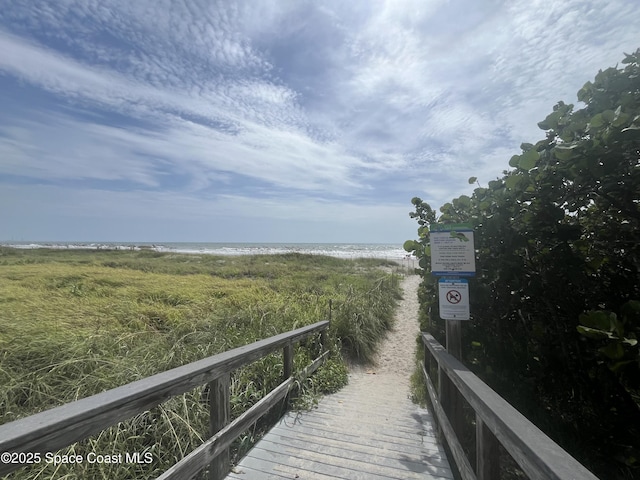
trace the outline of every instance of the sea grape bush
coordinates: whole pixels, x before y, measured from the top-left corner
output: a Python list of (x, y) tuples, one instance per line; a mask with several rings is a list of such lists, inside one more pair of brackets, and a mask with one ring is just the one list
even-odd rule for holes
[(621, 66), (601, 71), (578, 91), (578, 100), (585, 105), (580, 109), (560, 101), (539, 125), (546, 137), (534, 144), (522, 143), (521, 153), (512, 157), (503, 176), (475, 189), (471, 196), (463, 195), (442, 206), (439, 215), (419, 197), (411, 200), (416, 210), (409, 215), (418, 221), (418, 239), (405, 242), (405, 249), (419, 257), (424, 279), (420, 296), (425, 312), (433, 312), (423, 325), (442, 339), (442, 323), (437, 316), (437, 292), (429, 271), (429, 224), (467, 222), (474, 225), (477, 273), (470, 286), (472, 321), (465, 324), (464, 335), (467, 363), (512, 403), (602, 478), (640, 478), (640, 356), (638, 342), (640, 323), (640, 50), (625, 56)]

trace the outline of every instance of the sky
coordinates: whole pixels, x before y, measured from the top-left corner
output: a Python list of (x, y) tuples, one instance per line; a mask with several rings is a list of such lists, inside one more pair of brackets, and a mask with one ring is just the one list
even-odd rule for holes
[(577, 105), (576, 92), (600, 70), (614, 66), (640, 46), (638, 0), (219, 0), (18, 0), (0, 0), (0, 241), (398, 243), (416, 237), (417, 224), (409, 216), (414, 195), (437, 207), (475, 188), (466, 181), (474, 175), (482, 185), (500, 176), (523, 141), (533, 143), (545, 137), (537, 126), (560, 100)]

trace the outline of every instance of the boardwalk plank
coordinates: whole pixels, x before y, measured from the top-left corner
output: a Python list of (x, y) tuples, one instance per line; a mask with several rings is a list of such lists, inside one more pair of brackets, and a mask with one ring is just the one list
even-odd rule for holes
[(313, 418), (309, 418), (292, 426), (280, 425), (273, 430), (274, 434), (285, 432), (288, 430), (302, 432), (308, 436), (321, 438), (326, 437), (344, 441), (352, 444), (367, 445), (379, 447), (390, 448), (393, 446), (399, 450), (404, 451), (408, 448), (415, 447), (421, 449), (429, 444), (437, 445), (438, 443), (436, 438), (432, 436), (420, 435), (418, 430), (413, 431), (409, 434), (401, 434), (378, 428), (374, 429), (364, 430), (353, 425), (348, 427), (331, 425), (323, 423), (322, 424), (314, 423)]
[(381, 430), (402, 436), (408, 436), (415, 435), (436, 437), (436, 429), (430, 424), (423, 424), (424, 420), (417, 418), (411, 418), (411, 413), (407, 412), (404, 420), (395, 420), (391, 418), (371, 415), (360, 418), (345, 412), (337, 412), (333, 413), (327, 410), (314, 410), (314, 415), (306, 419), (306, 423), (312, 423), (318, 425), (334, 425), (342, 419), (343, 425), (350, 425), (357, 419), (359, 425), (370, 428), (371, 432)]
[[(271, 472), (267, 472), (259, 470), (243, 465), (241, 468), (239, 467), (234, 468), (226, 478), (234, 480), (247, 480), (247, 478), (254, 480), (277, 480), (290, 479), (291, 477), (290, 475), (284, 476)], [(332, 476), (327, 478), (333, 478)]]
[(413, 479), (432, 480), (449, 480), (453, 477), (448, 469), (449, 476), (443, 476), (436, 471), (431, 474), (428, 470), (437, 470), (439, 468), (426, 465), (415, 468), (413, 462), (407, 462), (399, 468), (388, 467), (377, 463), (375, 459), (347, 459), (308, 450), (300, 450), (297, 454), (263, 449), (259, 444), (253, 451), (251, 457), (255, 465), (264, 470), (268, 465), (272, 466), (274, 473), (299, 475), (297, 478), (308, 478), (310, 473), (329, 475), (344, 479), (367, 479), (378, 480), (396, 479), (407, 480)]
[(283, 427), (281, 423), (272, 430), (273, 437), (277, 438), (281, 437), (295, 439), (300, 442), (312, 442), (345, 448), (358, 449), (366, 453), (368, 449), (384, 449), (401, 453), (406, 452), (426, 452), (434, 455), (443, 453), (442, 446), (434, 439), (425, 438), (425, 441), (417, 442), (413, 439), (395, 437), (392, 442), (389, 437), (381, 436), (364, 438), (362, 435), (348, 435), (328, 429), (320, 429), (297, 424), (295, 428), (287, 427)]
[(391, 406), (383, 402), (372, 402), (363, 410), (359, 410), (360, 406), (368, 402), (359, 402), (357, 398), (349, 399), (347, 386), (347, 395), (329, 396), (322, 400), (317, 409), (308, 412), (288, 413), (271, 430), (245, 457), (227, 478), (236, 480), (293, 479), (326, 480), (335, 478), (346, 479), (388, 480), (395, 479), (451, 480), (453, 476), (445, 452), (435, 437), (431, 414), (408, 401), (393, 402)]
[(305, 445), (318, 451), (328, 451), (338, 449), (348, 451), (361, 456), (370, 456), (391, 457), (403, 454), (414, 456), (418, 456), (432, 464), (439, 466), (449, 466), (448, 461), (440, 445), (435, 443), (418, 445), (398, 445), (382, 441), (368, 440), (361, 440), (362, 443), (350, 442), (337, 438), (331, 438), (324, 436), (310, 435), (297, 429), (284, 431), (274, 429), (273, 434), (268, 438), (275, 443), (293, 446)]
[(448, 463), (444, 462), (442, 457), (436, 459), (425, 452), (404, 452), (390, 451), (382, 448), (374, 449), (365, 452), (361, 450), (324, 445), (320, 450), (319, 445), (310, 442), (301, 444), (305, 447), (300, 447), (300, 443), (290, 444), (279, 439), (276, 441), (264, 440), (259, 447), (267, 451), (285, 453), (294, 456), (300, 456), (303, 451), (305, 458), (317, 457), (322, 458), (329, 456), (334, 458), (336, 464), (355, 462), (373, 463), (378, 466), (391, 468), (395, 470), (402, 470), (407, 469), (420, 472), (430, 469), (434, 473), (447, 474), (442, 468), (448, 468)]

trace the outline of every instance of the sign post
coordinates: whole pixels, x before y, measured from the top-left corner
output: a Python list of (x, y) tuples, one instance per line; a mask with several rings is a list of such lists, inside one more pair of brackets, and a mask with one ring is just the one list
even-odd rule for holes
[(461, 277), (470, 277), (475, 275), (475, 261), (474, 234), (472, 226), (468, 224), (432, 224), (430, 228), (431, 262), (433, 275), (440, 277), (438, 284), (440, 317), (446, 321), (446, 349), (453, 355), (461, 361), (461, 321), (470, 320), (468, 279)]
[[(470, 319), (468, 279), (462, 277), (470, 277), (475, 275), (475, 255), (473, 229), (471, 225), (465, 224), (432, 224), (430, 228), (430, 238), (432, 274), (438, 277), (439, 313), (441, 318), (446, 321), (446, 350), (462, 362), (462, 321)], [(462, 411), (462, 399), (456, 388), (446, 375), (442, 375), (439, 386), (440, 392), (440, 399), (456, 433), (460, 435), (462, 431), (463, 418)]]
[[(469, 287), (467, 277), (475, 276), (475, 254), (473, 230), (471, 225), (464, 224), (442, 225), (430, 225), (430, 239), (432, 274), (439, 277), (438, 286), (440, 316), (446, 323), (446, 350), (462, 362), (462, 321), (470, 319), (469, 298)], [(482, 453), (498, 451), (499, 443), (496, 436), (480, 421), (476, 426), (477, 452), (477, 468), (478, 478), (498, 478), (500, 465), (496, 462), (484, 462), (488, 457)], [(439, 373), (439, 394), (441, 403), (457, 435), (462, 435), (464, 418), (461, 395), (448, 377)]]

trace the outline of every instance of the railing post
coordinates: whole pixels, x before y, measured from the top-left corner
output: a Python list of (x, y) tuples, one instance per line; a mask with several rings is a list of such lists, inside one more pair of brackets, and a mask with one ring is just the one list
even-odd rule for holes
[(293, 346), (291, 342), (288, 342), (283, 349), (283, 360), (284, 364), (283, 373), (284, 380), (288, 379), (292, 375), (293, 369)]
[(328, 347), (327, 340), (328, 342), (328, 337), (327, 333), (328, 329), (325, 329), (321, 331), (320, 336), (321, 348), (320, 353), (324, 353), (327, 349), (328, 351)]
[[(433, 374), (431, 369), (432, 365), (434, 365), (438, 375), (437, 382), (437, 393), (441, 406), (442, 404), (442, 400), (440, 386), (441, 377), (440, 376), (440, 372), (437, 361), (432, 357), (430, 352), (428, 348), (423, 339), (422, 345), (424, 350), (423, 359), (424, 368), (426, 372), (432, 383), (435, 383), (435, 374)], [(436, 421), (435, 424), (439, 435), (443, 435), (443, 431), (439, 421)], [(426, 397), (431, 397), (428, 393)], [(426, 385), (424, 389), (427, 389)], [(436, 418), (434, 412), (434, 417)]]
[(444, 370), (438, 365), (438, 396), (442, 407), (445, 412), (450, 419), (450, 391), (448, 387), (449, 380)]
[(328, 319), (329, 325), (321, 331), (322, 352), (329, 350), (328, 343), (328, 332), (331, 325), (332, 319), (332, 309), (333, 305), (332, 303), (332, 299), (329, 299), (329, 315)]
[(441, 405), (448, 417), (454, 431), (460, 439), (462, 436), (463, 415), (462, 406), (462, 398), (455, 385), (449, 378), (444, 370), (440, 368), (438, 370), (438, 388)]
[[(225, 373), (213, 381), (209, 385), (210, 430), (210, 435), (213, 436), (220, 430), (229, 424), (230, 420), (230, 373)], [(211, 462), (209, 470), (209, 476), (210, 480), (221, 480), (228, 474), (230, 463), (229, 450), (227, 449), (222, 452)]]
[[(286, 380), (292, 376), (293, 372), (293, 345), (290, 341), (283, 347), (283, 380)], [(285, 399), (285, 408), (289, 407), (290, 396), (288, 393)]]
[(446, 320), (446, 351), (457, 359), (462, 362), (462, 343), (461, 339), (462, 335), (462, 321), (458, 320)]
[(424, 342), (422, 343), (424, 352), (423, 357), (423, 362), (425, 370), (427, 374), (431, 375), (431, 356), (429, 351), (426, 345), (424, 345)]
[(480, 417), (476, 413), (476, 474), (478, 480), (499, 480), (500, 476), (500, 459), (499, 442), (493, 433), (489, 430)]
[[(446, 375), (442, 375), (446, 378), (445, 387), (448, 405), (445, 410), (448, 415), (453, 428), (458, 438), (462, 438), (464, 420), (463, 416), (462, 401), (462, 397), (453, 383)], [(461, 339), (462, 325), (462, 321), (456, 320), (446, 320), (446, 348), (449, 353), (457, 359), (462, 361), (462, 344)]]

